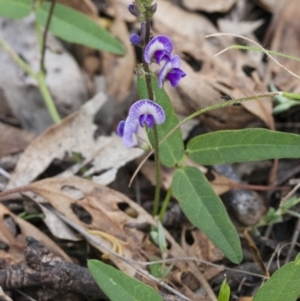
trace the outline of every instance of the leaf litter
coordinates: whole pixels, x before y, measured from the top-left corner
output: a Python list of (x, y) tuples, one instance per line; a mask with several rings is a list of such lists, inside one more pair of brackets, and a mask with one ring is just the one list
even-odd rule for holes
[[(153, 162), (149, 161), (142, 167), (142, 189), (136, 189), (136, 194), (125, 195), (106, 186), (110, 184), (124, 191), (116, 180), (121, 168), (131, 169), (141, 158), (143, 151), (136, 149), (126, 149), (113, 131), (122, 112), (134, 98), (132, 91), (135, 84), (133, 70), (136, 64), (136, 53), (126, 37), (135, 29), (134, 19), (127, 11), (128, 0), (117, 0), (105, 6), (99, 5), (99, 1), (84, 1), (62, 0), (61, 2), (83, 12), (99, 22), (107, 22), (109, 29), (125, 44), (127, 51), (124, 58), (78, 46), (73, 53), (83, 70), (76, 69), (82, 90), (80, 102), (85, 102), (87, 90), (93, 97), (80, 107), (72, 97), (59, 95), (78, 110), (63, 119), (61, 123), (51, 126), (32, 141), (34, 134), (6, 128), (12, 113), (19, 121), (23, 128), (27, 128), (21, 105), (16, 99), (21, 99), (26, 103), (25, 112), (41, 116), (36, 105), (30, 107), (27, 102), (28, 94), (18, 90), (21, 96), (12, 95), (0, 80), (0, 91), (4, 89), (6, 101), (11, 108), (10, 114), (0, 105), (1, 120), (7, 121), (0, 128), (6, 135), (1, 136), (0, 150), (1, 164), (3, 157), (18, 153), (20, 156), (2, 198), (16, 197), (19, 202), (26, 196), (36, 203), (45, 216), (44, 221), (54, 238), (50, 238), (33, 225), (18, 217), (1, 204), (0, 240), (7, 246), (0, 249), (4, 266), (22, 262), (26, 235), (32, 236), (40, 241), (54, 253), (69, 261), (70, 257), (54, 241), (61, 240), (76, 241), (84, 239), (71, 229), (75, 224), (84, 233), (92, 234), (101, 244), (96, 244), (85, 235), (86, 241), (98, 251), (97, 256), (109, 261), (127, 274), (138, 277), (154, 286), (158, 285), (139, 274), (133, 265), (112, 254), (107, 257), (107, 250), (118, 251), (121, 256), (134, 262), (146, 263), (161, 255), (157, 246), (150, 240), (147, 230), (149, 226), (156, 226), (157, 222), (144, 208), (144, 202), (153, 198), (142, 190), (154, 183)], [(261, 25), (266, 19), (266, 15), (245, 14), (253, 5), (246, 1), (182, 1), (182, 6), (175, 5), (176, 1), (157, 0), (158, 8), (153, 21), (153, 34), (165, 34), (172, 38), (176, 52), (182, 57), (182, 66), (190, 80), (183, 80), (177, 90), (166, 89), (177, 113), (186, 116), (201, 108), (223, 101), (222, 99), (243, 97), (268, 90), (269, 79), (275, 71), (274, 83), (281, 89), (297, 92), (299, 88), (298, 82), (293, 81), (271, 64), (263, 61), (263, 54), (232, 50), (215, 57), (212, 56), (232, 44), (242, 43), (233, 37), (205, 38), (205, 36), (227, 30), (234, 32), (237, 23), (243, 33), (257, 41), (255, 33), (261, 31)], [(204, 261), (211, 262), (224, 260), (222, 254), (201, 231), (193, 228), (185, 219), (178, 230), (172, 228), (164, 229), (169, 246), (167, 259), (175, 259), (174, 267), (164, 281), (193, 300), (204, 300), (202, 289), (223, 269), (199, 263)], [(272, 114), (273, 101), (264, 99), (210, 112), (200, 117), (201, 125), (197, 124), (185, 138), (189, 139), (194, 131), (204, 125), (209, 130), (245, 128), (255, 126), (277, 128)], [(276, 1), (262, 0), (257, 3), (275, 15), (270, 27), (275, 33), (269, 37), (272, 50), (278, 50), (298, 56), (295, 35), (298, 29), (296, 22), (289, 26), (289, 20), (297, 20), (297, 3), (293, 0), (278, 10)], [(210, 182), (219, 195), (231, 190), (235, 179), (202, 166), (196, 166), (214, 179)], [(118, 107), (119, 113), (109, 111), (103, 115), (112, 116), (109, 125), (102, 121), (106, 127), (105, 132), (96, 122), (96, 116), (110, 101)], [(173, 173), (172, 169), (163, 169), (163, 190), (168, 189)], [(257, 183), (255, 171), (241, 174), (244, 181)], [(60, 167), (53, 177), (47, 176), (48, 171), (55, 161), (60, 162)], [(83, 159), (66, 167), (63, 162), (73, 157), (74, 152)], [(104, 87), (95, 87), (99, 71), (104, 79)], [(297, 65), (284, 60), (284, 64), (297, 73)], [(45, 125), (30, 127), (30, 131), (41, 132), (41, 128), (49, 127)], [(23, 192), (23, 197), (11, 195), (9, 190)], [(198, 258), (197, 264), (178, 258)], [(265, 183), (270, 170), (269, 166), (263, 173)], [(212, 13), (220, 13), (223, 17), (216, 20)], [(3, 82), (10, 82), (7, 74), (3, 73)], [(299, 170), (295, 169), (290, 177), (298, 176)], [(21, 54), (30, 58), (32, 54), (27, 54), (20, 48)], [(26, 89), (35, 83), (25, 82)], [(141, 265), (142, 270), (148, 272), (147, 266)], [(16, 74), (16, 68), (10, 65), (10, 69)], [(239, 222), (235, 220), (237, 227), (243, 227)], [(88, 90), (85, 86), (86, 82), (91, 86)], [(69, 222), (64, 221), (59, 214), (65, 217)], [(300, 121), (294, 116), (291, 121)], [(108, 23), (104, 15), (111, 18)], [(141, 198), (135, 197), (142, 192)]]

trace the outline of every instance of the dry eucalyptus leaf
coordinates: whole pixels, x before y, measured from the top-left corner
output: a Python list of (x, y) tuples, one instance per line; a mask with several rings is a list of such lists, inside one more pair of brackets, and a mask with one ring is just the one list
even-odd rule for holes
[(93, 18), (97, 18), (98, 16), (98, 12), (96, 7), (92, 1), (90, 0), (58, 0), (58, 2), (65, 5), (82, 12), (83, 13)]
[[(271, 50), (277, 51), (293, 56), (300, 57), (300, 43), (298, 38), (299, 34), (299, 24), (298, 20), (300, 12), (300, 8), (298, 0), (289, 0), (275, 16), (274, 23), (272, 28), (273, 32), (273, 39), (271, 45)], [(277, 74), (274, 80), (275, 85), (277, 86), (279, 90), (297, 93), (299, 93), (300, 91), (299, 79), (295, 78), (288, 74), (277, 66), (275, 67)], [(280, 63), (293, 72), (298, 75), (300, 74), (300, 64), (294, 62), (296, 61), (286, 58), (280, 58)]]
[(262, 19), (253, 21), (239, 21), (224, 19), (219, 19), (217, 22), (219, 28), (221, 32), (227, 32), (245, 36), (251, 34), (261, 26), (264, 22)]
[(38, 240), (42, 243), (50, 250), (55, 254), (60, 256), (66, 260), (71, 261), (67, 254), (56, 245), (50, 238), (35, 227), (26, 221), (16, 216), (11, 212), (4, 206), (0, 203), (0, 240), (3, 244), (7, 245), (7, 249), (6, 253), (12, 256), (12, 262), (17, 263), (24, 260), (24, 250), (26, 246), (26, 237), (31, 236)]
[(255, 2), (263, 8), (271, 12), (271, 13), (275, 13), (279, 10), (278, 9), (282, 8), (282, 7), (286, 2), (286, 0), (255, 0)]
[[(157, 221), (140, 206), (131, 200), (125, 195), (109, 188), (78, 177), (72, 177), (70, 178), (52, 178), (32, 183), (26, 186), (10, 191), (2, 192), (2, 198), (14, 192), (32, 192), (37, 194), (49, 202), (52, 207), (71, 221), (86, 230), (101, 231), (119, 240), (121, 247), (120, 253), (126, 258), (142, 262), (151, 261), (155, 255), (160, 259), (161, 255), (158, 247), (151, 242), (148, 233), (149, 226), (156, 226)], [(198, 289), (201, 281), (201, 272), (196, 268), (194, 264), (177, 260), (174, 264), (174, 267), (168, 277), (168, 281), (176, 288), (180, 289), (180, 284), (176, 281), (176, 274), (179, 272), (197, 280)], [(166, 230), (165, 235), (168, 242), (168, 258), (186, 257), (187, 255), (170, 234)], [(130, 275), (134, 276), (136, 272), (133, 266), (114, 256), (110, 256), (110, 260), (121, 270)], [(100, 243), (111, 250), (112, 246), (107, 239), (99, 237)], [(101, 252), (106, 254), (106, 249), (97, 245), (94, 246)], [(189, 290), (193, 289), (190, 285)]]
[(184, 226), (182, 230), (181, 236), (182, 246), (183, 248), (189, 256), (195, 256), (197, 259), (212, 262), (218, 261), (224, 259), (224, 254), (218, 249), (215, 246), (204, 233), (200, 230), (194, 227), (188, 226)]
[[(210, 105), (222, 102), (221, 95), (227, 95), (233, 98), (239, 98), (249, 96), (255, 94), (259, 85), (259, 91), (268, 91), (267, 86), (255, 80), (247, 75), (245, 71), (247, 68), (255, 71), (259, 70), (261, 62), (259, 56), (253, 56), (247, 52), (243, 52), (235, 50), (228, 51), (214, 58), (213, 55), (231, 45), (237, 43), (232, 37), (219, 37), (204, 39), (207, 34), (217, 33), (217, 28), (205, 17), (198, 14), (187, 12), (167, 1), (158, 1), (159, 8), (154, 16), (153, 26), (156, 34), (165, 34), (169, 36), (174, 43), (174, 52), (179, 54), (182, 58), (182, 64), (181, 68), (189, 75), (181, 81), (177, 89), (171, 92), (170, 97), (177, 112), (183, 114), (187, 115)], [(200, 117), (206, 124), (207, 120), (214, 129), (235, 128), (240, 128), (259, 123), (258, 117), (270, 127), (272, 123), (272, 118), (270, 109), (267, 110), (263, 105), (260, 109), (256, 104), (255, 113), (258, 118), (249, 114), (248, 109), (253, 113), (253, 105), (245, 105), (246, 110), (242, 108), (238, 109), (238, 114), (234, 113), (235, 109), (230, 108), (209, 112), (208, 117)], [(269, 108), (271, 104), (270, 100), (263, 100), (268, 103)], [(170, 89), (166, 83), (166, 88), (169, 94)], [(231, 116), (226, 119), (226, 115)], [(211, 118), (215, 119), (210, 122)]]
[(202, 1), (196, 0), (183, 0), (183, 5), (190, 10), (200, 10), (211, 13), (212, 12), (217, 12), (222, 13), (226, 12), (231, 9), (234, 4), (235, 4), (237, 0), (216, 0), (212, 1), (208, 0), (200, 0)]
[(115, 5), (116, 9), (116, 14), (115, 19), (110, 27), (110, 31), (122, 42), (126, 49), (126, 54), (123, 56), (118, 56), (108, 53), (102, 53), (102, 58), (103, 70), (102, 70), (106, 80), (106, 90), (109, 96), (118, 101), (124, 100), (130, 93), (133, 81), (133, 71), (136, 66), (136, 62), (134, 48), (131, 44), (129, 40), (129, 33), (126, 25), (123, 19), (120, 11), (117, 5)]
[[(14, 173), (9, 183), (8, 188), (17, 187), (29, 183), (35, 179), (43, 172), (44, 172), (54, 159), (63, 159), (66, 153), (77, 152), (86, 160), (85, 163), (92, 163), (90, 169), (88, 169), (89, 175), (103, 171), (96, 181), (107, 184), (113, 181), (117, 172), (118, 168), (141, 155), (143, 151), (139, 149), (129, 149), (124, 146), (121, 139), (115, 135), (94, 137), (97, 128), (93, 121), (96, 113), (106, 101), (106, 97), (103, 93), (99, 93), (93, 99), (88, 102), (78, 111), (67, 117), (60, 123), (53, 126), (34, 140), (26, 149), (19, 160)], [(75, 167), (75, 172), (71, 169), (66, 171), (64, 177), (78, 171)]]
[(25, 130), (10, 126), (0, 122), (0, 157), (16, 153), (23, 151), (28, 144), (33, 140), (36, 135)]

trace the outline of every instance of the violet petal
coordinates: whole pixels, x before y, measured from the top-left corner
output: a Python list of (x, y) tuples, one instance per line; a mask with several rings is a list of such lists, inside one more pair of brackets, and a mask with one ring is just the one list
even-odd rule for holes
[(163, 83), (165, 80), (169, 80), (172, 86), (175, 87), (179, 84), (180, 79), (187, 75), (179, 68), (181, 64), (180, 56), (176, 55), (171, 58), (171, 60), (167, 61), (163, 67), (160, 71), (158, 75), (158, 82), (159, 88), (163, 88)]
[(166, 78), (170, 83), (172, 86), (173, 87), (177, 87), (179, 83), (180, 79), (186, 76), (186, 73), (180, 69), (178, 68), (174, 68), (167, 74)]
[(123, 137), (123, 142), (125, 146), (129, 148), (134, 146), (137, 145), (137, 141), (134, 138), (134, 134), (137, 134), (139, 123), (138, 125), (138, 120), (134, 119), (130, 119), (128, 116), (125, 122)]
[(147, 124), (148, 128), (152, 128), (154, 124), (155, 120), (154, 122), (154, 117), (150, 114), (148, 114), (146, 118), (145, 123)]
[(144, 127), (145, 119), (146, 121), (147, 115), (145, 114), (143, 114), (139, 116), (139, 123), (141, 127)]
[(131, 120), (135, 120), (138, 122), (141, 115), (145, 114), (146, 115), (152, 115), (155, 123), (158, 124), (162, 124), (165, 120), (165, 114), (163, 108), (159, 105), (152, 101), (147, 99), (143, 99), (138, 101), (132, 105), (129, 111), (128, 118)]
[[(145, 62), (149, 64), (154, 60), (158, 64), (163, 60), (171, 56), (171, 53), (173, 49), (173, 44), (169, 37), (161, 35), (155, 37), (151, 40), (149, 42), (146, 46), (145, 48), (144, 55)], [(160, 54), (156, 59), (155, 54), (158, 50), (163, 52), (163, 54)]]
[(118, 136), (123, 137), (124, 133), (124, 131), (125, 121), (123, 120), (119, 122), (116, 132), (117, 132)]

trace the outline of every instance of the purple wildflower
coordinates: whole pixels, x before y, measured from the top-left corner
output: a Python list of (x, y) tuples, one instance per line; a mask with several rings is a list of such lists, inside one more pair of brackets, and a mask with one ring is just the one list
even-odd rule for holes
[(163, 108), (154, 102), (150, 100), (146, 99), (142, 99), (133, 104), (130, 109), (127, 119), (120, 121), (117, 129), (117, 133), (123, 140), (124, 145), (128, 147), (132, 147), (138, 144), (135, 136), (138, 134), (138, 126), (144, 127), (145, 123), (151, 129), (154, 125), (154, 123), (159, 124), (164, 123), (165, 119), (165, 114)]
[(179, 83), (180, 79), (186, 76), (185, 72), (179, 68), (181, 64), (180, 56), (176, 55), (169, 60), (168, 60), (160, 71), (158, 77), (158, 82), (159, 88), (163, 88), (163, 81), (168, 80), (172, 86), (172, 87), (176, 87)]
[(163, 60), (169, 60), (171, 56), (171, 53), (173, 49), (173, 44), (169, 37), (161, 35), (155, 37), (146, 45), (144, 53), (144, 57), (145, 61), (147, 64), (151, 64), (152, 60), (158, 64)]

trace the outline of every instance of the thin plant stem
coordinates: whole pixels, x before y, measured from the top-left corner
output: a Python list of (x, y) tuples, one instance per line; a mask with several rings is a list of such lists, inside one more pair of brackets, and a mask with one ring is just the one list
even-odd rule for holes
[(53, 99), (51, 95), (48, 87), (46, 81), (45, 75), (43, 72), (39, 72), (37, 75), (36, 80), (37, 80), (40, 91), (44, 99), (45, 103), (45, 104), (52, 119), (54, 123), (57, 123), (61, 121), (60, 115), (59, 114), (54, 103)]
[[(247, 50), (255, 51), (259, 52), (263, 52), (261, 48), (250, 46), (248, 46), (235, 44), (230, 46), (229, 45), (229, 49)], [(286, 58), (300, 62), (300, 58), (287, 54), (276, 51), (270, 50), (266, 50), (265, 48), (265, 51), (269, 54), (270, 54)]]
[(168, 207), (172, 194), (172, 191), (171, 186), (168, 190), (164, 200), (163, 203), (162, 207), (160, 211), (159, 217), (159, 221), (162, 222), (166, 211)]
[(46, 70), (44, 62), (45, 60), (46, 47), (47, 35), (50, 25), (56, 1), (57, 0), (52, 0), (50, 9), (47, 20), (43, 35), (41, 51), (40, 69), (44, 74), (46, 74)]
[[(160, 200), (161, 180), (160, 163), (159, 148), (159, 144), (158, 133), (156, 124), (154, 124), (153, 129), (154, 142), (155, 162), (155, 176), (156, 180), (155, 191), (153, 211), (152, 213), (155, 217), (158, 213), (159, 204)], [(144, 59), (144, 54), (143, 57), (143, 66), (145, 73), (146, 84), (148, 96), (150, 100), (155, 101), (153, 92), (152, 87), (152, 83), (150, 71), (148, 64), (146, 63)], [(146, 28), (145, 31), (145, 45), (147, 45), (150, 39), (150, 21), (148, 18), (145, 23)]]
[(36, 75), (28, 64), (18, 56), (16, 52), (7, 44), (0, 38), (0, 47), (4, 49), (13, 60), (27, 73), (31, 76), (36, 79)]
[(18, 56), (14, 50), (6, 43), (1, 39), (0, 40), (0, 47), (4, 49), (8, 54), (22, 69), (36, 80), (38, 84), (39, 89), (42, 95), (49, 113), (54, 123), (58, 123), (61, 119), (55, 105), (46, 82), (45, 74), (41, 72), (39, 72), (35, 73), (31, 68), (29, 64), (28, 64)]

